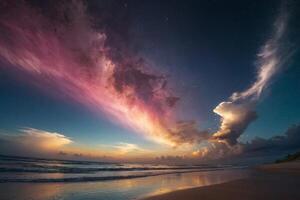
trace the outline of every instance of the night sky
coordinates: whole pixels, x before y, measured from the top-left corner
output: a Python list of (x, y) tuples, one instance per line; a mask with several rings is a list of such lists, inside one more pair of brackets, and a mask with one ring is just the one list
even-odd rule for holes
[[(86, 80), (98, 80), (94, 70), (90, 70), (97, 63), (89, 53), (89, 33), (83, 31), (86, 27), (81, 20), (73, 16), (81, 15), (70, 10), (60, 11), (72, 3), (49, 1), (29, 1), (19, 6), (4, 1), (1, 5), (1, 10), (13, 10), (0, 15), (0, 90), (0, 143), (5, 144), (0, 150), (0, 154), (39, 155), (57, 157), (77, 154), (86, 158), (107, 156), (113, 159), (140, 159), (146, 155), (147, 159), (163, 156), (181, 156), (193, 160), (209, 159), (235, 155), (232, 151), (238, 146), (245, 148), (238, 155), (255, 148), (255, 144), (250, 142), (258, 137), (275, 153), (278, 146), (282, 150), (294, 150), (300, 147), (300, 83), (299, 24), (300, 11), (295, 1), (185, 1), (84, 1), (85, 15), (90, 16), (88, 28), (105, 34), (104, 46), (101, 50), (105, 58), (116, 64), (113, 87), (118, 93), (112, 97), (117, 99), (131, 88), (136, 101), (126, 104), (130, 111), (132, 104), (142, 106), (138, 112), (149, 112), (151, 117), (149, 124), (157, 122), (151, 120), (159, 118), (159, 125), (165, 131), (173, 130), (166, 134), (154, 133), (149, 134), (150, 128), (144, 130), (143, 121), (134, 122), (141, 119), (126, 119), (126, 114), (115, 110), (119, 101), (114, 104), (109, 98), (98, 103), (88, 99), (94, 98), (93, 93), (82, 93), (87, 90), (73, 86), (82, 82), (97, 90), (98, 84)], [(261, 64), (258, 55), (270, 40), (276, 49), (274, 56), (279, 62), (276, 72), (265, 84), (261, 93), (229, 100), (233, 93), (246, 91), (256, 82)], [(62, 76), (68, 73), (73, 77), (70, 82), (65, 81), (67, 76), (60, 79), (47, 70), (59, 62), (38, 52), (50, 45), (48, 54), (57, 51), (64, 51), (51, 44), (38, 45), (40, 41), (52, 41), (61, 34), (64, 44), (75, 57), (72, 61), (85, 65), (78, 71), (67, 62), (60, 62), (69, 65)], [(36, 58), (43, 60), (49, 59), (40, 72), (27, 71), (28, 63), (13, 60), (25, 60), (25, 50), (31, 51), (17, 36), (18, 32), (7, 24), (18, 26), (14, 19), (27, 15), (36, 16), (32, 10), (38, 10), (38, 16), (43, 16), (33, 30), (24, 17), (24, 26), (19, 29), (30, 30), (21, 34), (26, 38), (29, 33), (28, 40), (33, 45)], [(230, 131), (224, 134), (220, 127), (223, 116), (213, 111), (220, 103), (226, 101), (242, 107), (240, 121), (234, 121)], [(55, 152), (50, 148), (46, 149), (44, 154), (37, 153), (38, 146), (30, 148), (30, 136), (43, 138), (41, 134), (59, 134), (65, 141), (55, 147)], [(269, 142), (274, 136), (283, 135), (291, 126), (296, 140), (292, 145), (284, 137), (280, 143)], [(286, 26), (284, 34), (277, 40), (272, 38), (280, 27), (274, 25), (282, 12), (288, 19), (283, 22)], [(227, 155), (214, 156), (220, 152), (209, 146), (217, 142), (225, 144), (219, 148), (229, 148)], [(44, 40), (33, 41), (40, 28), (45, 29)], [(176, 99), (175, 105), (167, 106), (160, 101), (168, 101), (172, 98)], [(142, 67), (130, 67), (141, 59)], [(98, 92), (97, 97), (101, 101), (106, 92)], [(74, 19), (74, 29), (60, 28), (61, 26), (72, 27), (72, 15)], [(236, 124), (245, 122), (241, 119), (247, 120), (245, 127)], [(159, 90), (160, 96), (156, 98), (154, 90)], [(202, 153), (201, 147), (213, 153)], [(21, 10), (17, 17), (12, 15), (19, 9)], [(183, 130), (177, 127), (185, 123)], [(79, 74), (87, 72), (82, 79)], [(7, 52), (14, 56), (8, 59)], [(167, 141), (162, 143), (157, 137)], [(82, 4), (76, 1), (72, 4)], [(113, 107), (106, 110), (113, 103)]]

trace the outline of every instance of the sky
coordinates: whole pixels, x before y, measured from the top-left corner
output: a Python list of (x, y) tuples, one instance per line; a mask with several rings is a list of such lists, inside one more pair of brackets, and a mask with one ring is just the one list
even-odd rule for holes
[(300, 149), (300, 103), (299, 31), (296, 20), (300, 13), (298, 4), (294, 1), (187, 1), (60, 1), (41, 1), (33, 0), (18, 4), (7, 1), (1, 2), (0, 27), (0, 154), (80, 159), (91, 159), (140, 162), (160, 162), (169, 161), (198, 162), (229, 157), (270, 154)]

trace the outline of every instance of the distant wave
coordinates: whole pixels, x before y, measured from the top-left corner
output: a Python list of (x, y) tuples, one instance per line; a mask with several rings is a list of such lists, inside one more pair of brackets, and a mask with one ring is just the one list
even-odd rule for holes
[(41, 173), (86, 173), (105, 172), (112, 171), (110, 172), (117, 171), (148, 171), (169, 170), (188, 170), (199, 169), (203, 170), (220, 169), (225, 168), (223, 167), (213, 167), (213, 166), (208, 168), (195, 166), (196, 167), (133, 167), (127, 168), (123, 167), (103, 168), (80, 168), (72, 167), (74, 168), (68, 167), (17, 167), (0, 167), (0, 173), (3, 172), (20, 172)]
[[(151, 173), (139, 175), (119, 176), (115, 176), (95, 177), (80, 177), (60, 178), (32, 178), (34, 179), (28, 178), (4, 178), (0, 179), (0, 183), (17, 182), (21, 182), (42, 183), (49, 183), (62, 182), (66, 183), (71, 182), (85, 182), (106, 181), (117, 180), (126, 179), (141, 178), (145, 177), (156, 176), (171, 174), (191, 173), (196, 172), (209, 171), (224, 170), (229, 168), (213, 168), (211, 169), (199, 169), (195, 170), (177, 171), (167, 172), (155, 173)], [(240, 169), (247, 168), (244, 166), (241, 166), (237, 167), (232, 167), (229, 169)]]
[(90, 165), (95, 164), (99, 165), (116, 164), (116, 163), (105, 162), (95, 161), (87, 161), (69, 160), (52, 159), (36, 158), (28, 157), (14, 156), (0, 155), (0, 162), (1, 160), (6, 161), (11, 161), (30, 162), (36, 163), (35, 162), (43, 163), (56, 164), (54, 163), (65, 164), (71, 164), (86, 165)]
[(103, 181), (138, 178), (152, 176), (181, 173), (206, 171), (223, 170), (225, 169), (242, 168), (241, 166), (221, 165), (206, 165), (208, 164), (186, 166), (188, 165), (163, 165), (141, 164), (111, 163), (88, 161), (57, 160), (56, 160), (13, 156), (4, 156), (0, 155), (0, 182), (75, 182)]

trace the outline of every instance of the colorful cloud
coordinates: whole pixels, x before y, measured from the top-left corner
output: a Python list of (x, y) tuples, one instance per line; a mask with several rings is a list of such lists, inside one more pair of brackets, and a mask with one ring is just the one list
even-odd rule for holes
[(20, 133), (7, 135), (3, 134), (0, 135), (0, 139), (1, 147), (0, 149), (1, 153), (10, 154), (15, 155), (13, 154), (24, 155), (38, 155), (53, 154), (57, 154), (59, 150), (62, 150), (74, 141), (62, 134), (54, 132), (50, 132), (42, 130), (31, 128), (24, 128), (19, 130)]
[[(57, 6), (49, 5), (51, 12), (44, 13), (32, 6), (24, 3), (19, 4), (8, 2), (1, 4), (0, 33), (0, 59), (8, 64), (9, 68), (18, 69), (31, 82), (47, 93), (66, 96), (72, 101), (76, 101), (98, 113), (104, 113), (115, 122), (123, 125), (137, 132), (154, 141), (174, 146), (185, 143), (195, 143), (207, 137), (207, 133), (198, 131), (195, 126), (194, 122), (177, 123), (176, 115), (172, 110), (179, 98), (173, 95), (169, 87), (165, 75), (156, 72), (145, 60), (135, 55), (128, 46), (122, 34), (127, 30), (118, 31), (104, 23), (105, 19), (98, 19), (99, 23), (92, 23), (97, 20), (88, 15), (86, 5), (81, 1), (63, 2)], [(192, 131), (184, 129), (190, 129), (192, 124)]]

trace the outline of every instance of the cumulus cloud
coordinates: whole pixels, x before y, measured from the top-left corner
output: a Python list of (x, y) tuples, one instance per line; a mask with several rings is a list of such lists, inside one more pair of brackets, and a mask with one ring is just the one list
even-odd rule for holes
[(251, 122), (256, 119), (257, 116), (252, 102), (241, 103), (229, 102), (221, 102), (214, 110), (215, 113), (221, 116), (222, 120), (220, 128), (218, 132), (214, 133), (213, 138), (219, 140), (223, 140), (227, 143), (231, 145), (233, 145), (237, 143), (237, 139), (244, 131)]
[(172, 129), (169, 130), (169, 133), (172, 134), (173, 139), (176, 143), (180, 143), (180, 141), (184, 141), (190, 144), (196, 144), (201, 142), (207, 140), (210, 136), (209, 132), (205, 130), (199, 130), (196, 121), (180, 121), (176, 122)]
[[(258, 138), (250, 144), (243, 144), (238, 142), (238, 139), (252, 122), (258, 117), (256, 111), (256, 106), (260, 99), (263, 92), (271, 83), (274, 78), (281, 70), (293, 53), (286, 44), (286, 35), (288, 23), (288, 19), (287, 4), (283, 3), (280, 12), (273, 26), (273, 31), (268, 39), (262, 47), (257, 55), (256, 65), (257, 63), (257, 74), (254, 83), (247, 89), (241, 92), (234, 92), (228, 100), (220, 103), (213, 111), (220, 116), (220, 125), (218, 131), (215, 132), (205, 144), (205, 146), (198, 149), (191, 154), (196, 157), (207, 158), (213, 158), (217, 159), (229, 156), (238, 155), (244, 152), (246, 152), (258, 145), (266, 146), (274, 143), (274, 140), (282, 137), (275, 137), (268, 140)], [(286, 141), (286, 136), (285, 139), (279, 142)]]
[(72, 140), (64, 135), (59, 133), (46, 131), (32, 128), (24, 128), (20, 129), (18, 134), (0, 134), (0, 152), (4, 154), (30, 155), (38, 155), (54, 153), (56, 154), (61, 149), (72, 143)]
[(273, 32), (270, 37), (262, 47), (257, 56), (257, 74), (255, 82), (246, 90), (241, 92), (235, 92), (228, 101), (220, 103), (213, 111), (221, 117), (221, 124), (219, 130), (215, 133), (213, 135), (212, 139), (217, 140), (220, 142), (224, 142), (230, 145), (235, 145), (238, 139), (252, 121), (256, 119), (257, 115), (255, 109), (255, 107), (259, 100), (262, 93), (270, 84), (275, 75), (281, 70), (283, 66), (291, 55), (291, 51), (288, 50), (284, 44), (285, 40), (285, 34), (287, 30), (288, 16), (285, 6), (283, 6), (279, 15), (274, 23)]
[(268, 160), (273, 160), (289, 153), (293, 153), (300, 150), (300, 124), (296, 125), (293, 125), (280, 135), (276, 135), (268, 139), (259, 137), (255, 138), (249, 142), (244, 143), (240, 142), (234, 145), (231, 145), (223, 141), (219, 142), (215, 141), (209, 142), (202, 147), (198, 149), (193, 152), (192, 156), (196, 158), (201, 158), (202, 161), (219, 160), (225, 161), (228, 158), (230, 158), (230, 162), (239, 161), (243, 161), (247, 160), (251, 162), (252, 158), (254, 162)]

